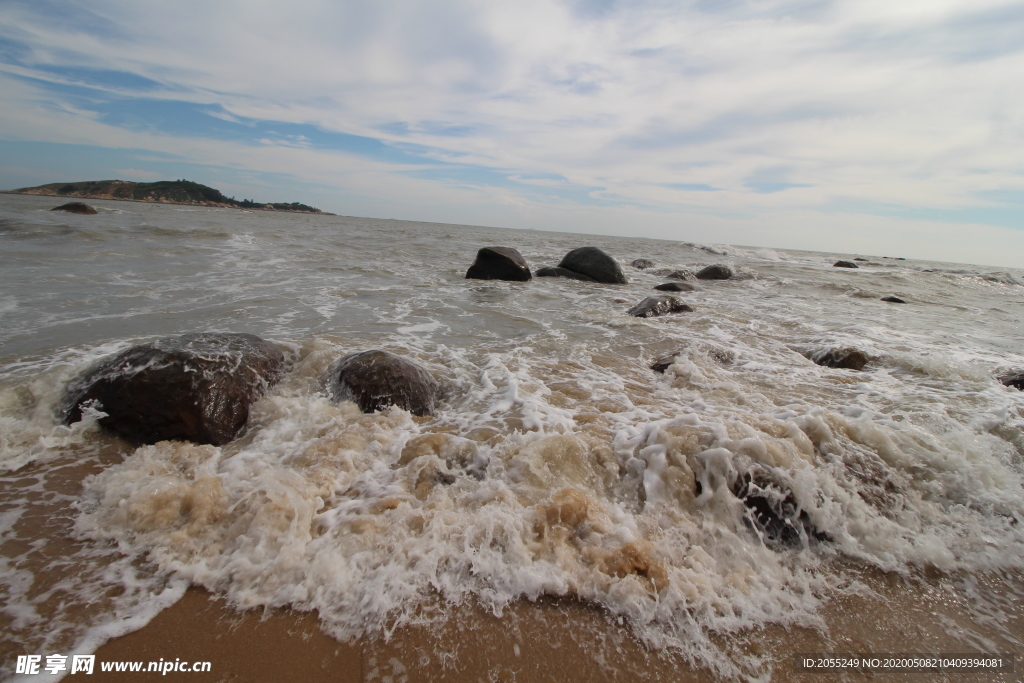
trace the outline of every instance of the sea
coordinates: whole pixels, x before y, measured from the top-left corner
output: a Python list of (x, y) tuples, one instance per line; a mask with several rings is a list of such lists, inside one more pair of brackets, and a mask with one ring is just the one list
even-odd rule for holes
[[(926, 633), (917, 649), (942, 646), (946, 652), (1024, 653), (1024, 394), (998, 378), (1024, 368), (1024, 270), (914, 260), (903, 254), (837, 254), (690, 242), (681, 217), (676, 241), (334, 216), (96, 200), (94, 217), (50, 211), (57, 198), (0, 194), (0, 655), (7, 678), (17, 654), (91, 653), (107, 640), (140, 628), (196, 585), (240, 610), (278, 608), (316, 612), (322, 631), (344, 642), (446, 618), (447, 606), (475, 604), (498, 616), (511, 604), (554, 598), (579, 600), (644, 644), (723, 680), (768, 680), (790, 662), (785, 637), (765, 647), (749, 648), (750, 634), (835, 629), (828, 610), (851, 596), (879, 595)], [(223, 447), (168, 441), (136, 448), (99, 428), (95, 409), (67, 427), (56, 415), (68, 383), (101, 360), (135, 344), (191, 332), (243, 332), (262, 336), (285, 351), (285, 378), (253, 405), (245, 431)], [(385, 349), (424, 366), (444, 388), (437, 412), (420, 418), (396, 407), (365, 415), (352, 402), (333, 403), (325, 379), (340, 357), (367, 349)], [(533, 269), (555, 265), (574, 247), (597, 246), (617, 260), (630, 283), (611, 285), (542, 277), (524, 283), (465, 279), (480, 247), (514, 247)], [(736, 275), (675, 294), (695, 310), (648, 319), (626, 314), (672, 272), (725, 263)], [(789, 511), (793, 532), (783, 544), (757, 524), (757, 512), (740, 497), (743, 482), (755, 482), (766, 499)], [(847, 347), (871, 357), (860, 371), (818, 365), (809, 359)], [(856, 259), (857, 269), (833, 267), (837, 259)], [(654, 265), (641, 271), (630, 264), (641, 257)], [(671, 359), (663, 374), (650, 365)]]

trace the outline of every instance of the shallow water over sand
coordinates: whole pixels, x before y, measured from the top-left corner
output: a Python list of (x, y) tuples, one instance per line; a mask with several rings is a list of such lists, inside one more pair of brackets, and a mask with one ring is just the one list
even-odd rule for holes
[[(497, 613), (521, 598), (571, 597), (599, 605), (649, 646), (674, 652), (726, 679), (770, 672), (779, 652), (746, 648), (750, 634), (786, 627), (828, 628), (831, 606), (897, 579), (915, 623), (971, 651), (1020, 650), (1020, 572), (1024, 564), (1024, 393), (1000, 385), (995, 376), (1024, 366), (1022, 272), (870, 256), (857, 270), (831, 267), (840, 255), (365, 219), (100, 202), (100, 216), (51, 215), (46, 199), (0, 195), (0, 246), (7, 262), (0, 275), (0, 469), (5, 654), (93, 649), (107, 637), (132, 630), (179, 597), (190, 582), (224, 596), (236, 606), (317, 610), (325, 632), (343, 639), (440, 618), (443, 603), (474, 604)], [(100, 358), (144, 340), (195, 331), (251, 332), (276, 342), (290, 358), (288, 376), (254, 407), (246, 432), (223, 448), (166, 442), (136, 449), (96, 429), (94, 416), (68, 428), (53, 417), (66, 383)], [(447, 387), (441, 408), (430, 418), (395, 410), (369, 415), (327, 398), (322, 377), (341, 355), (379, 347), (417, 360)], [(619, 260), (631, 283), (619, 287), (543, 277), (524, 284), (463, 279), (478, 247), (517, 247), (533, 269), (554, 264), (572, 247), (597, 245)], [(756, 472), (797, 505), (805, 523), (790, 547), (764, 541), (736, 493), (736, 483)], [(738, 277), (679, 294), (695, 312), (642, 320), (625, 314), (673, 270), (728, 263)], [(874, 359), (860, 372), (817, 366), (806, 355), (850, 345)], [(951, 614), (931, 620), (908, 605), (936, 604), (948, 594)], [(648, 368), (655, 358), (679, 351), (664, 375)], [(641, 272), (627, 264), (640, 256), (656, 262)], [(892, 294), (908, 301), (904, 306), (879, 301)]]

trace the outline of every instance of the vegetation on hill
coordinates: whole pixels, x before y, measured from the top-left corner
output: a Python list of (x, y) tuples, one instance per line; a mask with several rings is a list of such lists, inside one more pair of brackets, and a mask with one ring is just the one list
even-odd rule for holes
[(287, 203), (262, 203), (247, 199), (237, 200), (233, 197), (227, 197), (218, 190), (198, 183), (182, 179), (182, 180), (145, 183), (118, 180), (88, 181), (68, 183), (55, 183), (29, 188), (21, 188), (10, 192), (22, 194), (52, 195), (66, 197), (113, 199), (241, 208), (265, 210), (323, 213), (317, 208), (297, 202)]

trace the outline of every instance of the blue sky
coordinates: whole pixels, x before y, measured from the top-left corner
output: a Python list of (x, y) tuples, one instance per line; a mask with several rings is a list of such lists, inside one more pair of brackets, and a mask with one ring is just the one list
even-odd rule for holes
[(238, 197), (311, 203), (338, 214), (367, 216), (922, 258), (1024, 267), (1024, 41), (1024, 4), (1002, 0), (716, 1), (523, 0), (514, 4), (442, 0), (349, 1), (128, 3), (0, 0), (0, 187), (7, 189), (50, 182), (112, 178), (140, 181), (187, 177)]

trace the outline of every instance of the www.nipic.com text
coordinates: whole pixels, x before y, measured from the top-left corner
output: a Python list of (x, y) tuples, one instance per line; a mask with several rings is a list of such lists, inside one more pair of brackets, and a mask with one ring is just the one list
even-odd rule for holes
[[(44, 658), (42, 655), (20, 655), (17, 659), (15, 673), (32, 675), (43, 673), (56, 674), (61, 672), (92, 674), (96, 668), (95, 655), (74, 655), (70, 657), (63, 655), (49, 655)], [(163, 675), (173, 672), (200, 673), (211, 671), (211, 662), (184, 662), (179, 659), (173, 661), (161, 659), (157, 661), (144, 662), (122, 661), (100, 661), (98, 670), (105, 672), (159, 673)]]

